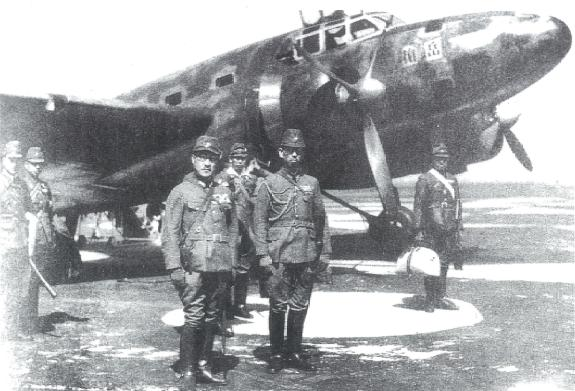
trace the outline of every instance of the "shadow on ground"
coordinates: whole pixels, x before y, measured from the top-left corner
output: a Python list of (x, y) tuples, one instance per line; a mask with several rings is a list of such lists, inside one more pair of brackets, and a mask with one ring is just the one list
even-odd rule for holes
[(91, 319), (83, 317), (77, 317), (69, 314), (65, 312), (54, 312), (40, 317), (39, 318), (39, 324), (41, 332), (49, 332), (55, 330), (55, 324), (63, 324), (67, 322), (87, 322)]

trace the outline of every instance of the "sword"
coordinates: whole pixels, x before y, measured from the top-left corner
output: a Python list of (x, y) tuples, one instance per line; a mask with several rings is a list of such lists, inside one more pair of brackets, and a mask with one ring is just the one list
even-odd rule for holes
[(42, 284), (50, 294), (52, 298), (56, 298), (57, 294), (50, 284), (46, 280), (40, 272), (37, 267), (33, 260), (34, 250), (36, 238), (37, 224), (37, 220), (32, 220), (29, 225), (28, 250), (28, 261), (32, 269), (32, 270), (39, 279)]

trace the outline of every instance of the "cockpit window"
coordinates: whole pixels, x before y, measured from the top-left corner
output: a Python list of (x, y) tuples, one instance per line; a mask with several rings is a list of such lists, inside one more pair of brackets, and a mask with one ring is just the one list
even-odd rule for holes
[(303, 48), (309, 53), (315, 53), (320, 51), (320, 41), (319, 34), (314, 34), (303, 37)]
[[(338, 48), (357, 40), (363, 40), (384, 31), (391, 22), (390, 18), (384, 20), (378, 16), (367, 15), (361, 14), (329, 21), (304, 28), (296, 39), (297, 45), (302, 47), (307, 53), (312, 54), (318, 53)], [(298, 59), (302, 58), (300, 54), (294, 52), (294, 58)]]
[(377, 27), (373, 23), (366, 19), (361, 19), (351, 23), (351, 33), (354, 39), (358, 39), (367, 35), (369, 35), (377, 31)]
[(331, 49), (336, 48), (345, 44), (347, 40), (346, 29), (346, 25), (341, 25), (329, 28), (325, 30), (325, 34), (326, 50), (330, 50)]

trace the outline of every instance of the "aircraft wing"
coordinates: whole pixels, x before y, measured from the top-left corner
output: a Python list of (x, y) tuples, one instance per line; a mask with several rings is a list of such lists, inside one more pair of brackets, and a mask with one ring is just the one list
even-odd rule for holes
[(151, 199), (162, 199), (170, 188), (179, 180), (189, 167), (189, 153), (196, 138), (207, 130), (212, 121), (211, 115), (195, 108), (113, 100), (87, 100), (59, 95), (51, 95), (44, 97), (17, 96), (0, 94), (0, 141), (20, 140), (24, 148), (39, 146), (45, 150), (49, 163), (42, 176), (53, 188), (57, 210), (76, 208), (88, 210), (100, 206), (141, 203)]

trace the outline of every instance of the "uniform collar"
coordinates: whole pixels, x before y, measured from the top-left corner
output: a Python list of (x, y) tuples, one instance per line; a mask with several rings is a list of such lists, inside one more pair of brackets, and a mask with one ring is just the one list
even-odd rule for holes
[(202, 179), (199, 178), (195, 172), (190, 172), (192, 173), (188, 173), (184, 178), (184, 182), (185, 181), (196, 184), (203, 188), (213, 187), (215, 183), (213, 179), (213, 177), (207, 182)]
[(31, 187), (41, 182), (39, 178), (34, 176), (26, 170), (23, 170), (24, 176), (23, 174), (22, 178), (26, 183), (29, 187)]
[(230, 165), (226, 170), (225, 172), (230, 175), (233, 176), (240, 176), (240, 173), (239, 173)]
[(285, 167), (282, 167), (278, 172), (279, 174), (288, 179), (290, 179), (296, 181), (303, 175), (302, 170), (298, 170), (300, 171), (294, 175)]

